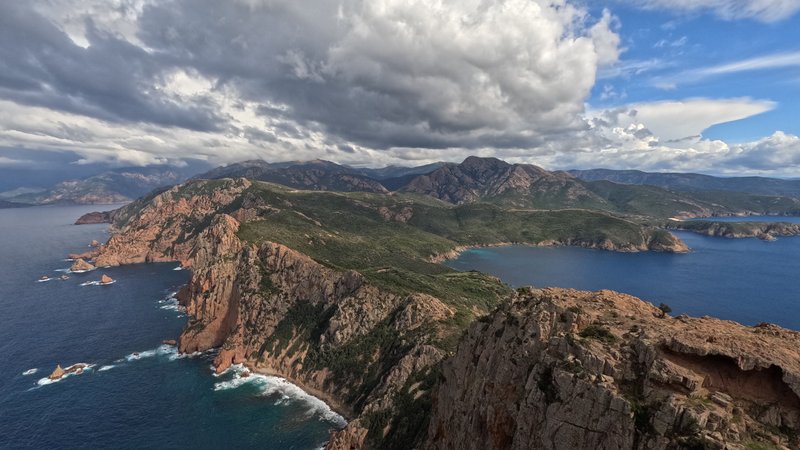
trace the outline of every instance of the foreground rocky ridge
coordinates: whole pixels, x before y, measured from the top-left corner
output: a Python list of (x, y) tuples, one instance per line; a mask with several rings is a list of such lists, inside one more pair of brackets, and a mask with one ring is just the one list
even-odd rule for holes
[[(577, 358), (589, 374), (605, 375), (603, 383), (646, 386), (658, 376), (624, 369), (632, 362), (631, 350), (578, 336), (585, 330), (606, 326), (615, 344), (639, 324), (635, 319), (618, 325), (601, 321), (641, 315), (654, 343), (661, 331), (689, 332), (676, 328), (662, 330), (658, 325), (679, 319), (657, 319), (654, 307), (623, 295), (619, 310), (613, 295), (596, 312), (589, 294), (563, 290), (563, 304), (551, 299), (552, 310), (537, 310), (533, 305), (545, 304), (539, 293), (513, 294), (495, 280), (472, 280), (464, 296), (447, 297), (394, 289), (372, 281), (386, 275), (389, 268), (370, 269), (371, 277), (314, 258), (270, 239), (269, 232), (257, 240), (241, 238), (243, 229), (286, 214), (288, 206), (299, 207), (299, 200), (259, 196), (251, 182), (242, 179), (190, 183), (133, 203), (115, 214), (114, 234), (94, 258), (97, 266), (157, 261), (177, 261), (193, 270), (191, 281), (178, 295), (191, 317), (177, 344), (183, 353), (220, 347), (215, 363), (218, 372), (237, 362), (253, 370), (283, 376), (329, 402), (351, 420), (346, 428), (333, 434), (327, 448), (454, 448), (470, 439), (476, 448), (556, 448), (544, 441), (529, 440), (542, 422), (528, 423), (528, 439), (516, 434), (507, 417), (537, 417), (534, 411), (549, 411), (547, 404), (539, 406), (540, 395), (557, 404), (546, 383), (535, 387), (546, 394), (536, 394), (529, 378), (543, 371), (557, 380), (566, 361)], [(604, 448), (672, 448), (692, 437), (673, 434), (672, 429), (643, 439), (626, 422), (640, 423), (661, 397), (651, 396), (642, 388), (640, 397), (625, 397), (619, 387), (612, 414), (600, 407), (575, 412), (581, 421), (610, 415), (621, 422), (615, 441), (576, 437), (570, 442), (595, 444)], [(319, 236), (306, 234), (295, 242), (313, 251), (320, 241), (333, 242), (340, 231), (314, 217), (312, 211), (290, 210), (293, 222), (299, 218), (323, 230)], [(797, 425), (790, 406), (781, 406), (764, 417), (747, 415), (747, 430)], [(375, 216), (388, 222), (413, 223), (418, 209), (390, 206), (375, 208)], [(494, 306), (513, 297), (517, 300), (472, 326), (455, 356), (451, 356), (463, 328), (476, 317), (485, 316)], [(787, 373), (800, 373), (778, 360), (792, 354), (775, 354), (773, 360), (742, 351), (740, 356), (773, 363)], [(764, 328), (780, 334), (768, 344), (777, 349), (797, 336), (776, 328)], [(490, 369), (469, 367), (482, 359), (473, 355), (496, 354)], [(510, 411), (497, 422), (491, 412), (476, 413), (484, 404), (499, 412), (507, 403)], [(709, 399), (712, 391), (697, 390), (703, 383), (678, 369), (676, 373), (687, 375), (687, 383)], [(525, 338), (520, 322), (546, 330)], [(678, 376), (660, 366), (653, 370), (669, 381)], [(696, 437), (704, 442), (723, 442), (708, 432)], [(534, 353), (526, 346), (532, 336), (541, 341)], [(737, 438), (721, 424), (722, 440)], [(503, 373), (525, 382), (511, 386)], [(564, 400), (563, 413), (579, 408)], [(520, 338), (497, 341), (505, 332)], [(748, 329), (730, 323), (731, 333)], [(731, 395), (738, 408), (750, 407)], [(759, 438), (749, 431), (738, 438)], [(792, 444), (778, 433), (777, 442)], [(507, 321), (509, 308), (519, 308)], [(727, 331), (720, 325), (714, 335)], [(357, 199), (370, 212), (372, 206)], [(474, 375), (463, 379), (462, 372)]]
[(610, 448), (651, 449), (686, 448), (798, 448), (800, 422), (800, 334), (771, 325), (747, 326), (711, 318), (669, 317), (650, 304), (630, 296), (607, 291), (593, 293), (559, 289), (528, 290), (495, 313), (472, 324), (454, 357), (445, 362), (436, 392), (426, 447), (440, 449), (534, 448), (549, 449)]

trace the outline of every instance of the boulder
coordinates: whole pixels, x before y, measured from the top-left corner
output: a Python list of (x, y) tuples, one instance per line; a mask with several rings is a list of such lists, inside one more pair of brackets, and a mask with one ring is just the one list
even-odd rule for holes
[(101, 277), (100, 283), (103, 284), (109, 284), (115, 281), (112, 278), (105, 274), (104, 273)]

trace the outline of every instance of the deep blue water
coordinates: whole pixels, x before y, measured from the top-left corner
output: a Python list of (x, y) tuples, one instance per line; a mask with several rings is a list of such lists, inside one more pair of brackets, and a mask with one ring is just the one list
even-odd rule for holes
[(641, 253), (619, 253), (570, 247), (544, 248), (517, 246), (469, 250), (446, 264), (458, 270), (477, 270), (495, 275), (512, 286), (565, 287), (586, 290), (610, 289), (634, 295), (657, 304), (664, 302), (671, 306), (674, 314), (686, 313), (695, 316), (709, 315), (753, 325), (762, 322), (770, 322), (794, 329), (800, 328), (800, 237), (779, 238), (776, 242), (767, 242), (757, 239), (730, 239), (709, 237), (683, 232), (678, 234), (693, 250), (689, 254)]
[[(174, 271), (175, 264), (136, 265), (71, 275), (67, 281), (36, 282), (41, 275), (60, 276), (70, 263), (62, 260), (68, 252), (85, 251), (91, 239), (106, 240), (106, 225), (70, 225), (82, 214), (97, 207), (83, 207), (44, 207), (0, 210), (0, 438), (0, 448), (112, 448), (123, 449), (158, 448), (211, 448), (318, 449), (341, 419), (318, 400), (275, 378), (262, 377), (239, 378), (236, 370), (216, 378), (210, 368), (213, 353), (177, 358), (173, 347), (160, 346), (162, 339), (176, 339), (186, 320), (169, 298), (189, 278), (188, 271)], [(94, 364), (91, 370), (46, 385), (37, 384), (59, 363), (63, 366), (79, 362)], [(98, 280), (103, 272), (118, 281), (111, 286), (80, 286), (85, 281)], [(39, 369), (35, 374), (22, 375), (31, 369)]]

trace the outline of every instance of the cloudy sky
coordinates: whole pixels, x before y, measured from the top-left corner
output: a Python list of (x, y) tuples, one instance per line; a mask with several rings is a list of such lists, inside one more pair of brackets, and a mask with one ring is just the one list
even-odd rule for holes
[(144, 165), (201, 159), (217, 165), (256, 157), (274, 161), (321, 158), (354, 165), (419, 164), (442, 160), (457, 161), (474, 154), (535, 163), (552, 169), (601, 167), (800, 177), (800, 0), (304, 0), (35, 0), (0, 2), (0, 168), (36, 165), (55, 154), (76, 164)]

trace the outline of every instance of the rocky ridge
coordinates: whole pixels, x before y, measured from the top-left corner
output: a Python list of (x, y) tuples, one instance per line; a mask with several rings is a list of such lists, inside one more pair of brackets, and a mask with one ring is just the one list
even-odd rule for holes
[(668, 317), (652, 305), (630, 296), (609, 291), (594, 293), (560, 289), (527, 290), (492, 315), (475, 322), (464, 337), (455, 356), (445, 362), (436, 392), (426, 447), (437, 449), (569, 449), (584, 448), (613, 449), (726, 448), (798, 448), (800, 425), (800, 334), (767, 324), (751, 327), (711, 318)]
[(756, 237), (765, 240), (773, 240), (778, 237), (795, 236), (800, 235), (800, 224), (787, 222), (726, 222), (704, 221), (673, 221), (667, 223), (665, 227), (669, 229), (690, 231), (701, 234), (714, 237), (735, 238), (749, 238)]
[[(737, 439), (759, 439), (775, 425), (796, 429), (796, 409), (780, 403), (765, 416), (750, 412), (760, 402), (715, 386), (704, 387), (701, 375), (709, 372), (661, 356), (659, 344), (671, 332), (692, 336), (691, 328), (663, 327), (668, 324), (711, 319), (661, 319), (657, 309), (631, 297), (570, 291), (522, 293), (508, 306), (472, 325), (454, 358), (441, 341), (457, 337), (458, 311), (438, 298), (423, 294), (399, 294), (376, 287), (360, 273), (330, 267), (284, 245), (266, 240), (255, 243), (242, 240), (238, 234), (243, 222), (257, 221), (285, 206), (266, 204), (246, 193), (252, 184), (246, 180), (222, 180), (177, 187), (123, 208), (115, 218), (114, 234), (95, 259), (99, 266), (155, 261), (177, 261), (192, 269), (192, 280), (177, 296), (192, 318), (177, 343), (183, 353), (220, 347), (215, 366), (218, 372), (237, 362), (252, 370), (282, 376), (329, 402), (351, 420), (345, 429), (332, 434), (329, 449), (370, 448), (459, 448), (540, 448), (572, 448), (535, 440), (532, 433), (550, 419), (549, 406), (564, 392), (561, 412), (551, 423), (576, 445), (586, 442), (605, 448), (673, 448), (679, 444), (733, 442)], [(728, 347), (712, 346), (699, 356), (718, 354), (759, 362), (749, 368), (778, 366), (785, 373), (798, 374), (797, 368), (783, 362), (798, 355), (785, 352), (765, 356), (755, 348), (720, 353)], [(563, 363), (575, 359), (595, 378), (574, 388), (575, 396), (566, 397), (569, 388), (551, 390), (547, 385), (561, 382)], [(703, 404), (728, 401), (747, 414), (731, 411), (697, 412), (696, 425), (682, 413), (678, 426), (675, 412), (683, 398)], [(597, 425), (567, 419), (583, 431), (574, 436), (559, 418), (578, 408), (579, 421), (602, 421), (608, 416), (620, 424), (608, 440), (588, 431)], [(730, 342), (739, 342), (748, 328), (715, 320), (712, 336), (731, 334)], [(786, 349), (786, 342), (796, 342), (796, 335), (774, 327), (763, 328), (779, 336), (766, 343), (773, 349)], [(675, 349), (701, 344), (704, 322), (694, 322), (697, 340), (678, 340)], [(577, 399), (596, 394), (612, 403), (584, 409)], [(732, 428), (717, 417), (742, 417), (746, 427)], [(527, 435), (517, 433), (516, 416), (542, 419), (524, 424)], [(479, 412), (484, 404), (499, 412), (508, 405), (511, 411), (495, 420), (492, 412)], [(469, 366), (489, 354), (497, 355), (488, 366), (477, 369)], [(681, 389), (690, 391), (674, 403), (662, 394)], [(401, 222), (414, 216), (402, 211), (385, 219)], [(771, 434), (780, 445), (795, 445), (784, 434)], [(516, 338), (497, 341), (505, 332)], [(596, 392), (602, 381), (612, 387)], [(504, 377), (510, 373), (515, 382), (512, 387)], [(537, 342), (535, 348), (524, 347), (533, 339)], [(595, 303), (593, 294), (606, 299)], [(535, 309), (550, 303), (551, 309)], [(542, 330), (524, 337), (531, 329)], [(637, 371), (643, 363), (649, 370)]]
[[(156, 197), (117, 229), (96, 259), (98, 265), (115, 265), (142, 262), (176, 260), (193, 271), (190, 283), (178, 293), (179, 300), (192, 318), (178, 340), (179, 351), (192, 352), (221, 347), (214, 365), (219, 372), (234, 364), (243, 363), (253, 370), (284, 377), (326, 400), (351, 419), (347, 427), (333, 436), (328, 448), (360, 448), (383, 437), (369, 435), (372, 429), (390, 429), (393, 407), (398, 397), (408, 397), (412, 403), (428, 399), (429, 386), (419, 383), (410, 391), (401, 392), (413, 380), (429, 372), (446, 354), (432, 343), (443, 333), (442, 324), (453, 316), (454, 311), (433, 297), (421, 295), (398, 295), (377, 289), (357, 272), (332, 270), (289, 248), (270, 242), (254, 245), (243, 242), (236, 235), (241, 223), (232, 216), (252, 217), (252, 208), (233, 208), (230, 215), (217, 212), (226, 205), (251, 206), (246, 202), (236, 203), (233, 198), (249, 185), (246, 181), (225, 180), (205, 194), (187, 198), (176, 191), (168, 191)], [(198, 234), (186, 233), (197, 221), (210, 221)], [(397, 433), (420, 432), (421, 428), (399, 423)]]

